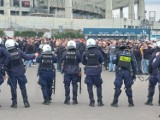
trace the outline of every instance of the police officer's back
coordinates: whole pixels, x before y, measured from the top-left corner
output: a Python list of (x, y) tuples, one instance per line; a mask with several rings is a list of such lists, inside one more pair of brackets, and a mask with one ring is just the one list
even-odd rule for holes
[(86, 65), (85, 66), (85, 75), (86, 73), (85, 83), (87, 84), (88, 92), (90, 100), (90, 102), (89, 106), (94, 107), (95, 102), (93, 92), (93, 85), (95, 85), (97, 89), (97, 98), (98, 106), (103, 106), (102, 97), (102, 81), (101, 76), (102, 68), (103, 56), (100, 50), (99, 51), (96, 45), (96, 41), (94, 39), (90, 38), (91, 39), (88, 39), (86, 43), (87, 49), (83, 54), (82, 59), (82, 64)]
[(10, 39), (5, 42), (5, 46), (9, 52), (11, 56), (11, 60), (8, 66), (6, 67), (8, 68), (7, 72), (9, 77), (8, 82), (8, 83), (10, 86), (11, 87), (12, 103), (11, 107), (16, 108), (17, 106), (17, 90), (16, 92), (17, 86), (17, 81), (20, 87), (23, 99), (23, 100), (25, 107), (30, 107), (28, 100), (26, 88), (25, 83), (26, 85), (27, 81), (25, 74), (25, 68), (23, 63), (23, 59), (28, 60), (34, 59), (37, 55), (38, 54), (32, 55), (27, 55), (22, 51), (17, 48), (16, 47), (16, 42), (12, 39)]
[(149, 61), (149, 72), (150, 76), (149, 79), (148, 92), (148, 96), (147, 96), (148, 98), (146, 102), (144, 103), (147, 105), (153, 106), (151, 105), (153, 105), (152, 101), (153, 103), (153, 98), (155, 91), (155, 87), (158, 82), (159, 94), (159, 98), (158, 103), (160, 106), (160, 71), (159, 73), (160, 69), (160, 41), (159, 41), (155, 43), (156, 45), (155, 44), (156, 48), (155, 47), (154, 51)]
[(115, 59), (113, 60), (114, 64), (116, 64), (117, 68), (116, 66), (116, 77), (114, 82), (115, 88), (114, 100), (113, 101), (111, 105), (111, 106), (118, 107), (118, 98), (121, 93), (121, 87), (123, 83), (123, 79), (124, 81), (126, 91), (125, 89), (125, 91), (128, 98), (129, 106), (130, 107), (134, 106), (133, 100), (132, 97), (132, 87), (131, 89), (133, 82), (134, 78), (135, 80), (136, 70), (136, 65), (134, 57), (132, 53), (128, 50), (126, 46), (122, 46), (119, 48), (119, 52), (117, 54)]
[(6, 68), (8, 65), (11, 59), (10, 53), (5, 49), (1, 47), (0, 48), (0, 86), (4, 81), (3, 76), (5, 76), (5, 72)]
[(52, 52), (51, 46), (48, 44), (44, 44), (42, 48), (42, 52), (38, 57), (36, 61), (39, 63), (38, 73), (39, 77), (39, 81), (38, 82), (41, 87), (44, 100), (43, 104), (45, 105), (49, 105), (51, 103), (52, 97), (52, 90), (53, 82), (55, 82), (55, 70), (54, 63), (58, 62), (57, 61), (57, 60), (55, 56)]
[[(4, 78), (6, 69), (10, 61), (11, 57), (9, 52), (5, 49), (1, 47), (0, 48), (0, 85), (4, 82)], [(1, 108), (1, 104), (0, 106)], [(0, 39), (1, 39), (1, 38), (0, 37)]]
[(80, 69), (79, 64), (81, 61), (81, 56), (79, 50), (76, 49), (76, 45), (75, 41), (72, 41), (72, 40), (67, 43), (67, 50), (63, 53), (62, 58), (63, 69), (64, 75), (64, 79), (65, 95), (65, 99), (64, 104), (69, 104), (70, 102), (70, 84), (72, 81), (73, 92), (73, 96), (72, 101), (73, 99), (73, 104), (78, 104), (77, 97), (77, 88), (78, 90), (77, 81), (78, 83)]

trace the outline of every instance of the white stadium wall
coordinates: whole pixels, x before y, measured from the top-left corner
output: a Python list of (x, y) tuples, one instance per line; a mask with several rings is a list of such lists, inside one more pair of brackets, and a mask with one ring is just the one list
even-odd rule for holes
[(48, 17), (44, 17), (26, 16), (12, 16), (9, 18), (6, 17), (2, 15), (1, 17), (0, 15), (0, 28), (12, 28), (17, 29), (21, 28), (28, 29), (26, 28), (41, 29), (49, 29), (47, 30), (55, 29), (59, 29), (59, 26), (63, 26), (63, 29), (74, 29), (76, 30), (86, 28), (124, 28), (124, 25), (128, 26), (128, 25), (132, 26), (131, 25), (135, 27), (140, 25), (140, 21), (139, 20), (123, 19), (125, 18), (119, 19), (94, 19), (90, 20), (84, 19), (74, 19), (60, 18)]

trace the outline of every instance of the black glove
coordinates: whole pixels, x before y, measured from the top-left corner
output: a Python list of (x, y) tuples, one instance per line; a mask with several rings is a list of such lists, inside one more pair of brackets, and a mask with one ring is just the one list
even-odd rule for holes
[(136, 80), (136, 75), (133, 75), (132, 78), (134, 80)]
[(2, 67), (1, 70), (2, 75), (5, 76), (5, 71), (7, 71), (7, 68), (6, 67)]

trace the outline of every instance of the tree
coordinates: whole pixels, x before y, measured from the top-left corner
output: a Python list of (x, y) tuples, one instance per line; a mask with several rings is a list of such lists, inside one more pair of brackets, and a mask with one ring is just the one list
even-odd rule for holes
[(30, 31), (26, 31), (18, 32), (20, 31), (15, 31), (14, 34), (15, 37), (19, 36), (24, 37), (43, 37), (44, 33), (45, 32), (40, 32)]
[(5, 36), (5, 32), (2, 30), (0, 30), (0, 37)]

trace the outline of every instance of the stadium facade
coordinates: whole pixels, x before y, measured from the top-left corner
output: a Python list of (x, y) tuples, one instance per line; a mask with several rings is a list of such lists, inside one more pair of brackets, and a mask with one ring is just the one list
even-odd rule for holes
[(101, 18), (112, 19), (112, 11), (115, 9), (120, 9), (120, 18), (123, 18), (123, 8), (125, 7), (129, 7), (129, 19), (135, 19), (134, 5), (137, 4), (138, 6), (137, 18), (141, 20), (145, 19), (145, 5), (144, 0), (0, 0), (0, 13), (3, 14), (7, 14), (9, 9), (11, 15), (28, 15), (32, 13), (41, 13), (52, 14), (56, 17), (75, 18), (79, 17), (94, 18)]
[[(146, 20), (145, 15), (146, 13), (145, 8), (145, 4), (144, 0), (0, 0), (0, 28), (17, 30), (32, 29), (46, 29), (50, 30), (55, 29), (73, 29), (77, 30), (85, 28), (151, 28), (156, 30), (160, 30), (160, 26), (159, 23), (154, 21), (154, 18), (150, 19), (153, 21)], [(117, 19), (113, 18), (113, 10), (119, 9), (119, 14), (120, 18)], [(128, 7), (128, 18), (124, 18), (124, 14), (123, 9)], [(135, 13), (135, 5), (137, 5), (137, 13)]]

